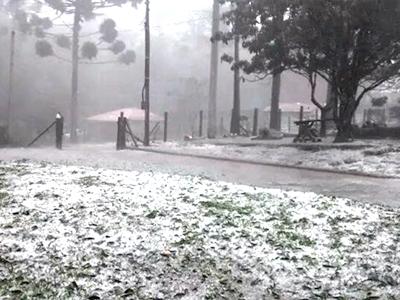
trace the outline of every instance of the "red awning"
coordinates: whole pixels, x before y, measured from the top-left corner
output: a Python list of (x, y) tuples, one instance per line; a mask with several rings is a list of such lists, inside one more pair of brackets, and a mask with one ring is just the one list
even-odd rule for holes
[[(145, 115), (145, 111), (138, 108), (123, 108), (116, 110), (97, 115), (93, 116), (87, 118), (88, 121), (99, 122), (117, 122), (119, 116), (120, 116), (121, 112), (123, 112), (125, 117), (130, 121), (144, 121)], [(163, 118), (153, 113), (150, 113), (150, 121), (153, 122), (159, 122), (163, 121)]]
[[(309, 113), (313, 112), (317, 109), (313, 104), (297, 103), (280, 103), (279, 105), (282, 112), (291, 113), (299, 112), (300, 111), (300, 107), (303, 106), (304, 110), (304, 112), (309, 112)], [(266, 112), (270, 112), (270, 107), (266, 107), (264, 111)]]

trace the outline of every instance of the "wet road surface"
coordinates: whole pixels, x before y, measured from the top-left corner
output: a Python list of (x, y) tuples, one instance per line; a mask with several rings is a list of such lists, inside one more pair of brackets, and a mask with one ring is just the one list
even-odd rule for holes
[(272, 166), (249, 164), (241, 162), (230, 162), (203, 158), (187, 157), (139, 151), (126, 151), (116, 152), (112, 146), (87, 145), (68, 147), (62, 152), (51, 148), (33, 149), (0, 149), (0, 160), (30, 159), (36, 161), (47, 161), (56, 163), (115, 169), (147, 171), (151, 170), (184, 175), (204, 176), (210, 179), (269, 188), (276, 188), (317, 193), (331, 196), (344, 197), (359, 201), (396, 207), (400, 207), (400, 179), (385, 179), (357, 176), (346, 174), (336, 174)]

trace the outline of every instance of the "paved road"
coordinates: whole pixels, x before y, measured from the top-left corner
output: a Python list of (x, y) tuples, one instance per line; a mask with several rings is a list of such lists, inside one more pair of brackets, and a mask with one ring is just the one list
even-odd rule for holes
[(84, 165), (88, 166), (129, 170), (154, 170), (185, 175), (198, 175), (205, 176), (211, 179), (270, 188), (279, 188), (288, 190), (309, 191), (333, 196), (344, 197), (365, 202), (382, 204), (400, 208), (400, 179), (384, 179), (372, 178), (341, 174), (326, 173), (307, 170), (292, 169), (270, 166), (212, 160), (201, 158), (185, 157), (138, 151), (127, 151), (117, 152), (110, 146), (85, 146), (68, 148), (63, 151), (56, 151), (52, 149), (0, 149), (0, 160), (21, 159), (25, 158), (40, 161), (48, 161), (59, 163)]
[(400, 179), (381, 179), (349, 175), (345, 174), (335, 174), (329, 173), (278, 167), (212, 160), (201, 158), (182, 157), (149, 153), (137, 153), (137, 155), (148, 161), (163, 168), (169, 168), (171, 164), (180, 166), (184, 173), (189, 174), (205, 174), (213, 179), (243, 184), (253, 185), (270, 188), (277, 188), (311, 192), (340, 197), (344, 197), (366, 202), (395, 206), (400, 206)]

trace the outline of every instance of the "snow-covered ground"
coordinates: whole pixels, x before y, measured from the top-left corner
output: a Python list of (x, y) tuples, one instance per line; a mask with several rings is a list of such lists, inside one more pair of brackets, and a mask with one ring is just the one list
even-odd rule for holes
[(24, 161), (0, 162), (0, 299), (7, 299), (123, 299), (313, 299), (400, 299), (400, 257), (398, 249), (400, 234), (400, 210), (361, 204), (347, 200), (324, 197), (312, 193), (288, 192), (217, 182), (203, 178), (142, 171), (122, 171)]
[(369, 174), (381, 176), (396, 177), (400, 177), (400, 144), (391, 145), (383, 142), (379, 143), (374, 143), (364, 148), (362, 144), (357, 147), (344, 150), (326, 147), (311, 147), (307, 150), (295, 147), (290, 147), (285, 144), (279, 145), (279, 141), (273, 141), (264, 145), (233, 144), (234, 142), (223, 145), (210, 144), (205, 141), (204, 143), (176, 142), (161, 143), (154, 146), (155, 149), (177, 153), (181, 153), (199, 155), (205, 155), (213, 157), (246, 160), (267, 163), (277, 163), (285, 165), (306, 167)]

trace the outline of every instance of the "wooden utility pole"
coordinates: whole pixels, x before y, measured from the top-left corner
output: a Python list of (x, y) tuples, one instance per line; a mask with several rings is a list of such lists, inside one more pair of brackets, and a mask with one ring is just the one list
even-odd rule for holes
[(144, 146), (150, 146), (150, 0), (146, 0), (146, 9), (145, 32), (145, 75), (144, 96), (144, 100), (143, 107), (145, 111), (144, 137)]
[(238, 66), (240, 58), (239, 56), (240, 42), (240, 38), (238, 34), (236, 34), (234, 40), (234, 97), (232, 114), (231, 119), (231, 134), (235, 134), (239, 135), (240, 133), (240, 70)]
[[(213, 40), (211, 47), (211, 54), (210, 73), (210, 77), (208, 117), (208, 127), (207, 134), (208, 138), (216, 138), (217, 132), (217, 97), (218, 75), (218, 66), (219, 46), (218, 41)], [(213, 7), (212, 34), (213, 38), (219, 30), (220, 18), (220, 8), (218, 0), (214, 0)]]
[(14, 70), (15, 60), (15, 37), (16, 35), (15, 30), (11, 30), (10, 48), (10, 52), (9, 73), (9, 79), (8, 96), (7, 117), (7, 142), (10, 142), (11, 134), (12, 111), (13, 93)]
[(127, 120), (125, 117), (123, 112), (121, 112), (117, 122), (117, 150), (122, 150), (126, 149), (126, 140), (127, 124)]
[(79, 41), (80, 25), (80, 21), (81, 16), (78, 8), (75, 9), (74, 18), (73, 28), (72, 47), (72, 94), (70, 108), (70, 120), (71, 140), (72, 144), (77, 142), (78, 113), (78, 83), (79, 61)]

